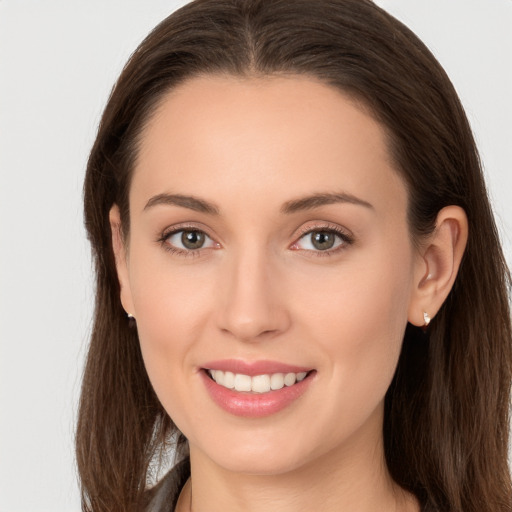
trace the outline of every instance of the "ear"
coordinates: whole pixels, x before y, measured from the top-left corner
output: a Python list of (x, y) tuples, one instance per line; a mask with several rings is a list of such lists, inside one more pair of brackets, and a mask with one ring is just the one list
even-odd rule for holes
[(128, 257), (126, 245), (122, 234), (120, 213), (118, 205), (114, 204), (110, 210), (109, 217), (112, 239), (112, 245), (114, 253), (117, 273), (120, 286), (120, 299), (123, 307), (127, 314), (135, 315), (132, 299), (129, 281), (128, 262)]
[(424, 312), (432, 319), (436, 315), (451, 290), (456, 278), (466, 245), (468, 236), (468, 224), (467, 217), (463, 209), (457, 206), (449, 206), (442, 209), (437, 216), (436, 227), (434, 231), (420, 249), (414, 275), (414, 287), (412, 299), (409, 306), (408, 319), (410, 323), (419, 326), (425, 326)]

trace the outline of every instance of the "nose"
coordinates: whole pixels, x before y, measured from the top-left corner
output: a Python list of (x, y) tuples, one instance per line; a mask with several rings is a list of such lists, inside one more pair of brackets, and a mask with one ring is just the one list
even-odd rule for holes
[(225, 262), (219, 286), (219, 295), (217, 320), (218, 326), (224, 333), (228, 333), (241, 341), (250, 342), (260, 341), (272, 338), (287, 330), (290, 324), (290, 316), (285, 304), (278, 270), (274, 268), (263, 252), (258, 254), (254, 251), (250, 254), (240, 255)]

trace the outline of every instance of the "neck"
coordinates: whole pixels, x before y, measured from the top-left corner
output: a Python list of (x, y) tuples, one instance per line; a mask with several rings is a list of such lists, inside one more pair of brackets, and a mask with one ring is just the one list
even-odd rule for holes
[(308, 512), (312, 510), (333, 511), (370, 512), (377, 510), (385, 512), (419, 512), (419, 507), (415, 498), (397, 486), (391, 479), (385, 463), (382, 436), (378, 436), (371, 444), (366, 437), (365, 443), (350, 442), (348, 447), (341, 447), (283, 474), (258, 475), (233, 472), (220, 467), (199, 450), (191, 445), (191, 477), (180, 499), (178, 512), (226, 512), (267, 512), (274, 509), (283, 512)]

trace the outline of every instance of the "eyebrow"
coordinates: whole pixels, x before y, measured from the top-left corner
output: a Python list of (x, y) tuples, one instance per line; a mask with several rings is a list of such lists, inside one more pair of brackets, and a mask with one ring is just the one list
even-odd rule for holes
[[(373, 205), (348, 193), (318, 193), (302, 198), (288, 201), (282, 205), (281, 212), (287, 214), (291, 214), (297, 212), (317, 208), (326, 205), (340, 203), (348, 203), (362, 206), (369, 209), (374, 209)], [(212, 215), (219, 215), (219, 211), (218, 207), (211, 203), (202, 199), (188, 195), (163, 193), (150, 198), (144, 207), (144, 211), (158, 205), (172, 205), (187, 208), (195, 211)]]
[(219, 215), (219, 209), (213, 204), (193, 196), (178, 194), (170, 194), (162, 193), (164, 194), (159, 194), (150, 198), (144, 207), (144, 211), (148, 210), (148, 209), (158, 205), (172, 205), (187, 208), (195, 211), (212, 215)]
[(347, 193), (318, 193), (302, 198), (288, 201), (282, 206), (281, 211), (283, 213), (290, 214), (295, 212), (317, 208), (326, 205), (338, 203), (346, 203), (358, 205), (370, 209), (374, 210), (373, 205), (357, 197)]

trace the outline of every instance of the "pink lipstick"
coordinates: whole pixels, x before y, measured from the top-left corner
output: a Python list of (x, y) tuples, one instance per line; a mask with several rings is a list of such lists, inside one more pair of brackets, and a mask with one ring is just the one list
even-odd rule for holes
[(277, 413), (289, 406), (305, 393), (312, 381), (316, 371), (310, 368), (271, 361), (263, 361), (247, 362), (233, 359), (207, 362), (201, 369), (200, 375), (210, 396), (215, 403), (227, 412), (238, 416), (255, 418), (262, 417)]

